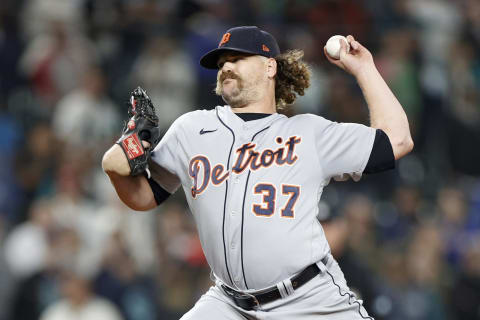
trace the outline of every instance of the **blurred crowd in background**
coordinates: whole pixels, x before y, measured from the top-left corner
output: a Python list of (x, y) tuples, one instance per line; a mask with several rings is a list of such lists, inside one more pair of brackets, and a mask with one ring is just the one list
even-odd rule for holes
[(299, 47), (312, 67), (312, 86), (289, 113), (314, 113), (335, 121), (368, 123), (368, 110), (354, 79), (325, 60), (323, 45), (332, 34), (350, 34), (372, 51), (378, 68), (408, 113), (415, 144), (415, 152), (398, 162), (395, 171), (365, 177), (359, 182), (331, 183), (324, 192), (317, 217), (322, 221), (332, 249), (350, 285), (376, 319), (455, 319), (480, 319), (480, 1), (474, 0), (121, 0), (1, 0), (0, 9), (0, 320), (113, 319), (137, 320), (178, 319), (213, 283), (181, 190), (153, 212), (133, 212), (120, 203), (101, 168), (101, 157), (120, 135), (131, 90), (141, 84), (151, 96), (165, 131), (176, 117), (193, 109), (209, 109), (224, 102), (213, 94), (217, 73), (199, 67), (198, 58), (216, 45), (227, 28), (240, 25), (257, 25), (276, 35), (282, 51)]

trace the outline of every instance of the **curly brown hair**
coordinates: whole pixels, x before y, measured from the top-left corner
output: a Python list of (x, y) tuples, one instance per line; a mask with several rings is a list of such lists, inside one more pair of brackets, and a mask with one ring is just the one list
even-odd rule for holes
[(303, 96), (306, 90), (310, 85), (310, 68), (302, 59), (305, 53), (301, 50), (296, 49), (294, 50), (290, 50), (276, 57), (277, 65), (277, 73), (275, 77), (275, 92), (276, 106), (278, 111), (286, 111), (295, 101), (297, 97), (297, 94)]

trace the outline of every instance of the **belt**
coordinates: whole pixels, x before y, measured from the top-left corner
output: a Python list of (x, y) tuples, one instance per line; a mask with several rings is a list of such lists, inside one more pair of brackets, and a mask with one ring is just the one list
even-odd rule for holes
[[(225, 292), (234, 302), (238, 306), (246, 310), (253, 310), (260, 305), (275, 301), (276, 300), (281, 298), (282, 296), (276, 285), (261, 291), (261, 293), (246, 293), (237, 291), (222, 284), (221, 286)], [(306, 268), (298, 274), (290, 279), (293, 289), (295, 290), (301, 287), (320, 273), (320, 268), (314, 263)], [(325, 265), (328, 261), (328, 255), (320, 261)]]

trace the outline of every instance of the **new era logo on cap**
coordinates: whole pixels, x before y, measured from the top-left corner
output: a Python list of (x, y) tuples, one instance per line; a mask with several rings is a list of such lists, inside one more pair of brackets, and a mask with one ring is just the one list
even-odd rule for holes
[(229, 29), (222, 37), (216, 49), (210, 51), (201, 58), (200, 63), (203, 67), (210, 69), (218, 69), (217, 62), (221, 54), (227, 51), (234, 51), (259, 55), (267, 57), (275, 57), (281, 53), (276, 40), (271, 34), (254, 26), (242, 26)]

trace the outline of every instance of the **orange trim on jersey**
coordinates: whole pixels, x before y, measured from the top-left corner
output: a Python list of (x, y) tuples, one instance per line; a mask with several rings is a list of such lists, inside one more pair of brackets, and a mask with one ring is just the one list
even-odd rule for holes
[[(295, 145), (301, 143), (302, 137), (292, 136), (285, 142), (285, 146), (287, 146), (288, 144), (287, 153), (285, 157), (286, 163), (288, 165), (292, 165), (298, 160), (298, 156), (294, 154), (295, 150)], [(294, 156), (292, 157), (293, 154)]]
[[(273, 150), (271, 149), (264, 149), (260, 157), (260, 159), (262, 167), (267, 168), (271, 166), (275, 161), (275, 154)], [(270, 163), (267, 164), (265, 160), (264, 162), (264, 155), (266, 158), (267, 154), (267, 151), (271, 153), (271, 155), (269, 155), (271, 159), (270, 158)]]
[(229, 175), (230, 172), (228, 170), (222, 177), (218, 177), (223, 173), (224, 169), (224, 167), (222, 164), (218, 164), (212, 169), (211, 178), (212, 182), (214, 185), (218, 185), (225, 181), (225, 180)]
[(249, 159), (249, 164), (250, 170), (256, 171), (257, 170), (261, 168), (262, 168), (262, 163), (257, 163), (260, 159), (260, 153), (256, 151), (250, 151)]
[[(296, 203), (300, 197), (301, 193), (301, 186), (296, 185), (282, 184), (282, 193), (283, 195), (287, 195), (291, 194), (286, 204), (285, 205), (281, 210), (281, 217), (293, 219), (295, 218), (295, 212), (294, 208), (296, 204)], [(288, 206), (289, 206), (291, 201), (292, 201), (294, 193), (292, 192), (285, 192), (284, 189), (286, 186), (289, 187), (297, 188), (298, 190), (298, 194), (296, 198), (292, 204), (291, 205), (292, 216), (286, 215), (284, 213), (287, 207)]]
[[(262, 200), (263, 204), (267, 204), (267, 208), (262, 207), (262, 205), (257, 204), (253, 204), (252, 207), (252, 211), (256, 216), (261, 217), (269, 218), (273, 216), (275, 212), (276, 202), (276, 190), (275, 186), (269, 183), (258, 183), (253, 187), (254, 194), (261, 194), (262, 196)], [(272, 205), (271, 212), (270, 214), (259, 214), (255, 211), (257, 210), (270, 210), (269, 208), (269, 204), (270, 202), (266, 202), (265, 199), (267, 197), (271, 197), (274, 199), (271, 201)], [(273, 196), (271, 193), (268, 189), (263, 189), (262, 191), (258, 192), (257, 193), (256, 188), (261, 185), (265, 185), (270, 186), (273, 188)], [(264, 191), (268, 192), (268, 196), (267, 194), (266, 196)]]
[[(211, 167), (208, 157), (202, 155), (198, 155), (190, 160), (189, 169), (189, 174), (193, 181), (193, 185), (191, 188), (191, 194), (194, 199), (205, 191), (210, 181)], [(200, 188), (197, 187), (198, 183), (198, 174), (200, 170), (199, 162), (203, 164), (203, 180)]]
[[(232, 167), (232, 171), (238, 174), (242, 173), (249, 165), (251, 154), (251, 149), (255, 148), (256, 144), (254, 143), (246, 143), (236, 150), (237, 156), (236, 162), (235, 163)], [(247, 154), (247, 150), (248, 152), (249, 150), (248, 155)]]

